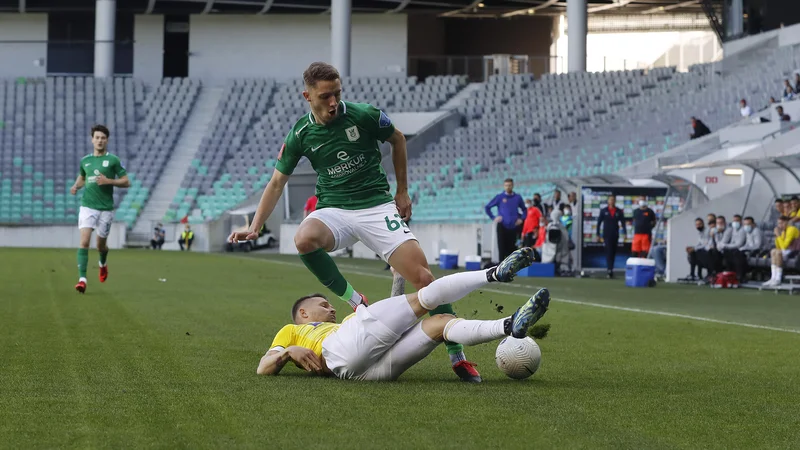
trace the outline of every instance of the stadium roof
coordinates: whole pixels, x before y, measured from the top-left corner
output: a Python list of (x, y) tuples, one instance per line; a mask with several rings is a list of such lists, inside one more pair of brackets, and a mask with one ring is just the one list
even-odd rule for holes
[[(353, 12), (376, 12), (433, 13), (448, 16), (507, 17), (511, 15), (540, 14), (555, 15), (566, 13), (566, 0), (352, 0)], [(330, 8), (331, 0), (117, 0), (117, 10), (140, 14), (144, 13), (161, 14), (281, 14), (326, 13)], [(589, 14), (644, 15), (657, 15), (690, 13), (700, 15), (703, 11), (699, 0), (589, 0)], [(0, 12), (15, 12), (94, 11), (95, 0), (0, 0)]]

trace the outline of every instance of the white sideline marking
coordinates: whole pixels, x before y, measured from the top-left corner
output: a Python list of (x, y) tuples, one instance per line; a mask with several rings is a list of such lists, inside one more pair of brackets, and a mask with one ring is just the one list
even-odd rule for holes
[[(788, 328), (783, 328), (739, 322), (728, 321), (704, 317), (694, 316), (676, 313), (610, 305), (598, 303), (579, 301), (553, 297), (551, 300), (564, 303), (608, 309), (645, 314), (655, 315), (678, 318), (711, 323), (774, 331), (796, 334), (800, 334), (800, 330)], [(346, 264), (337, 264), (342, 272), (363, 276), (379, 278), (392, 279), (392, 276), (375, 273), (360, 271), (358, 267)], [(247, 257), (235, 257), (238, 258), (261, 261), (282, 265), (306, 268), (303, 264), (267, 259)], [(521, 295), (523, 293), (490, 288), (482, 288), (479, 290), (509, 295)], [(523, 288), (514, 286), (508, 286), (519, 289)]]

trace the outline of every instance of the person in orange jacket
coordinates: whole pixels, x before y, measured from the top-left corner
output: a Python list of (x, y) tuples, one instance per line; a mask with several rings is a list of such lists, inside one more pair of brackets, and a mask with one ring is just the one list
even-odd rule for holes
[(528, 247), (533, 247), (538, 238), (540, 221), (542, 217), (542, 213), (538, 207), (533, 206), (531, 200), (526, 200), (527, 215), (523, 225), (522, 234), (523, 242), (523, 246)]

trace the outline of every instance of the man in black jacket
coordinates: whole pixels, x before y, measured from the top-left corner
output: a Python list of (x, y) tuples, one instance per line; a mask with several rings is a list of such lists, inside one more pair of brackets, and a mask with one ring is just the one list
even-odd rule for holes
[(694, 131), (690, 136), (691, 139), (696, 139), (711, 133), (710, 129), (700, 120), (692, 116), (691, 121), (692, 127)]
[(632, 256), (637, 257), (646, 258), (649, 252), (651, 244), (651, 239), (652, 231), (656, 225), (656, 216), (654, 211), (648, 207), (645, 199), (643, 196), (639, 201), (639, 207), (633, 213), (633, 217), (634, 235), (632, 245)]
[(623, 234), (627, 234), (624, 214), (623, 210), (616, 207), (615, 202), (616, 199), (613, 195), (608, 197), (608, 206), (601, 209), (598, 219), (598, 235), (602, 237), (604, 244), (606, 256), (608, 278), (613, 278), (614, 263), (618, 246), (619, 236), (619, 229), (621, 226)]

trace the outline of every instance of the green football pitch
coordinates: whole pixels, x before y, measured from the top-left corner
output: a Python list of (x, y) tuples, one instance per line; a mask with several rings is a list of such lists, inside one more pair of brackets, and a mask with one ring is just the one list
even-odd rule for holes
[[(508, 380), (494, 365), (495, 343), (467, 348), (467, 356), (478, 364), (485, 382), (475, 385), (458, 382), (442, 347), (393, 383), (361, 383), (311, 377), (291, 366), (277, 377), (258, 377), (254, 370), (276, 331), (286, 323), (294, 298), (323, 289), (295, 257), (268, 255), (214, 255), (143, 251), (112, 251), (109, 257), (110, 279), (101, 285), (93, 268), (85, 296), (73, 291), (77, 275), (74, 250), (0, 249), (0, 448), (339, 448), (343, 449), (444, 448), (792, 448), (800, 442), (800, 300), (788, 295), (661, 284), (653, 289), (627, 289), (620, 280), (523, 279), (474, 293), (454, 306), (462, 317), (494, 319), (511, 312), (543, 284), (549, 288), (554, 300), (542, 322), (552, 325), (548, 336), (538, 341), (543, 353), (541, 369), (527, 381)], [(392, 281), (380, 262), (343, 259), (338, 262), (349, 281), (373, 301), (387, 296)], [(344, 303), (336, 302), (342, 318), (349, 311)], [(90, 267), (96, 267), (97, 252), (90, 252)]]

